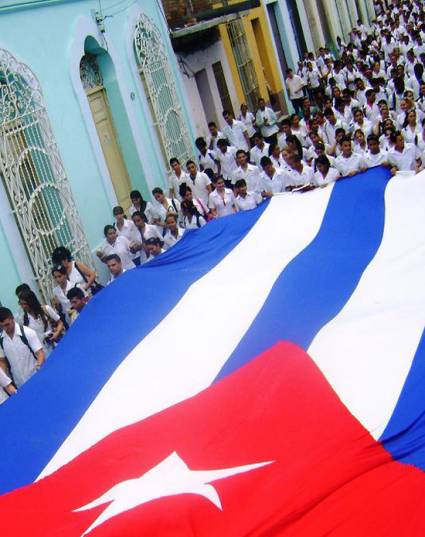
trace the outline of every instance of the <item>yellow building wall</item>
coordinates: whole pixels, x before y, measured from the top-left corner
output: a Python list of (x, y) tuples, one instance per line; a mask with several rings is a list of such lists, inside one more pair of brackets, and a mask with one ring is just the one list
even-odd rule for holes
[[(260, 95), (267, 101), (269, 101), (269, 93), (282, 97), (283, 93), (283, 88), (280, 76), (280, 69), (273, 46), (272, 37), (270, 33), (264, 7), (262, 6), (250, 10), (248, 15), (242, 17), (243, 24), (247, 40), (258, 82)], [(235, 86), (239, 102), (245, 102), (245, 98), (239, 76), (231, 45), (225, 24), (221, 24), (219, 28), (221, 38), (226, 51), (226, 55), (232, 72), (232, 76)]]

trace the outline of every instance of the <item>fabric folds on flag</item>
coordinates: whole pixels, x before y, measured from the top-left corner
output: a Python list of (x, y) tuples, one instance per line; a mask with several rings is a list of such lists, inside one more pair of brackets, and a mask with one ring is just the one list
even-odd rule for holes
[(423, 536), (425, 529), (423, 512), (425, 455), (423, 384), (425, 361), (425, 277), (425, 174), (392, 179), (384, 168), (378, 168), (309, 193), (279, 195), (255, 210), (220, 219), (186, 235), (175, 247), (148, 265), (128, 272), (92, 300), (41, 371), (17, 395), (1, 407), (3, 457), (0, 461), (2, 535), (65, 536), (97, 535), (250, 536)]

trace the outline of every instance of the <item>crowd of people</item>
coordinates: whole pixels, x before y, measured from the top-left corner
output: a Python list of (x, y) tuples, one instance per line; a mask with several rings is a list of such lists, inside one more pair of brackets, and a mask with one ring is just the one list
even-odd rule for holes
[[(282, 192), (305, 192), (380, 165), (388, 167), (393, 175), (399, 172), (415, 173), (425, 168), (425, 17), (421, 0), (406, 0), (387, 5), (377, 2), (377, 19), (368, 28), (361, 22), (352, 30), (348, 44), (337, 38), (338, 53), (336, 58), (327, 48), (319, 48), (317, 55), (306, 53), (295, 70), (287, 69), (286, 88), (295, 113), (282, 118), (260, 98), (257, 110), (251, 111), (242, 103), (237, 120), (231, 110), (223, 110), (223, 129), (212, 122), (208, 123), (209, 136), (196, 138), (197, 159), (181, 163), (176, 157), (170, 160), (171, 171), (167, 192), (159, 187), (152, 189), (152, 201), (146, 201), (138, 190), (131, 191), (131, 206), (126, 210), (118, 206), (113, 209), (113, 223), (104, 226), (104, 240), (95, 255), (108, 267), (111, 283), (126, 271), (152, 260), (176, 244), (187, 231), (203, 227), (212, 219), (255, 208), (265, 199)], [(93, 295), (102, 289), (92, 268), (72, 258), (70, 250), (59, 246), (52, 254), (52, 277), (55, 283), (51, 305), (42, 305), (33, 291), (24, 283), (15, 290), (23, 314), (17, 322), (9, 309), (0, 307), (0, 403), (12, 394), (38, 370)]]

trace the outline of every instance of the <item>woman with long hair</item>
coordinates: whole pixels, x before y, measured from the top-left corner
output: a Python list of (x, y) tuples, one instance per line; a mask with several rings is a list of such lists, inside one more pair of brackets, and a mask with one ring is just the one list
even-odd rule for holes
[(51, 306), (41, 304), (34, 292), (30, 290), (21, 292), (18, 297), (20, 305), (24, 311), (23, 318), (23, 324), (34, 330), (43, 344), (43, 348), (46, 357), (54, 348), (62, 335), (64, 331), (64, 326), (59, 316)]

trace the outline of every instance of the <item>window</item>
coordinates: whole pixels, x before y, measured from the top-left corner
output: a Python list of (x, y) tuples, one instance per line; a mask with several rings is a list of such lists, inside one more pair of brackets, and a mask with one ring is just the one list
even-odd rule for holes
[(170, 158), (177, 157), (181, 162), (185, 162), (192, 157), (192, 146), (184, 116), (181, 107), (172, 71), (161, 35), (158, 29), (148, 17), (141, 15), (136, 26), (134, 38), (135, 51), (140, 74), (162, 149), (164, 159), (167, 165)]
[(0, 49), (0, 174), (6, 190), (10, 204), (39, 288), (45, 299), (51, 297), (52, 279), (50, 273), (50, 256), (55, 247), (63, 245), (79, 258), (90, 264), (91, 256), (61, 159), (51, 128), (38, 80), (27, 66), (18, 62), (8, 51)]

